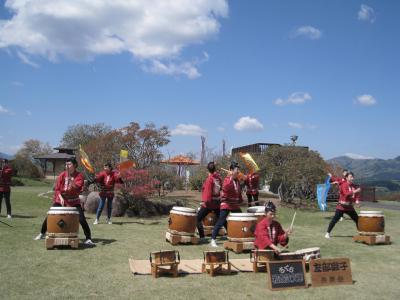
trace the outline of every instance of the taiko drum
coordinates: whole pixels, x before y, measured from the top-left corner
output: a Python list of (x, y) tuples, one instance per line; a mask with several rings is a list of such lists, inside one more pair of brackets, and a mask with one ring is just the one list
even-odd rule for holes
[(358, 218), (358, 228), (359, 234), (364, 235), (383, 235), (385, 231), (385, 225), (384, 216), (383, 212), (379, 211), (361, 211)]
[(169, 228), (172, 233), (176, 233), (182, 235), (194, 235), (196, 228), (196, 218), (197, 214), (195, 209), (184, 207), (173, 207), (170, 212), (169, 221)]
[(257, 217), (252, 213), (230, 213), (227, 219), (228, 232), (227, 233), (229, 241), (244, 242), (249, 242), (254, 241), (255, 237), (254, 238), (254, 233), (257, 222)]
[(254, 213), (257, 218), (257, 222), (261, 221), (264, 218), (265, 214), (265, 207), (263, 206), (252, 206), (254, 207), (249, 207), (247, 210), (248, 213)]
[(76, 207), (51, 207), (47, 215), (47, 232), (48, 236), (61, 237), (74, 237), (78, 236), (79, 228), (79, 213)]

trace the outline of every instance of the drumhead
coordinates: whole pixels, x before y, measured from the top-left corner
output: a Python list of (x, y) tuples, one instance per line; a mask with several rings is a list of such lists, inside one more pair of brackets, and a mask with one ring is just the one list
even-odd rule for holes
[(252, 221), (257, 220), (257, 218), (255, 214), (253, 213), (230, 213), (228, 217), (227, 218), (228, 221)]
[(170, 214), (182, 215), (187, 216), (196, 216), (196, 210), (192, 208), (182, 207), (173, 207), (171, 211), (170, 210)]
[(79, 213), (76, 207), (51, 207), (49, 211), (48, 210), (48, 214), (79, 214)]
[(383, 216), (384, 216), (384, 215), (382, 211), (360, 211), (359, 217), (360, 216), (373, 217), (380, 216), (378, 217)]
[(263, 206), (252, 206), (254, 207), (249, 207), (247, 210), (248, 213), (264, 214), (265, 212), (265, 207)]

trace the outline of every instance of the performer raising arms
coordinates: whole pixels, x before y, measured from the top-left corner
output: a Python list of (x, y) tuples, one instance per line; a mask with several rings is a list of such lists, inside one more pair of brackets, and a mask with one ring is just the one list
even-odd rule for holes
[(361, 190), (360, 188), (356, 188), (354, 184), (353, 185), (354, 176), (352, 172), (348, 172), (345, 177), (346, 181), (340, 184), (339, 187), (340, 196), (339, 197), (339, 203), (337, 204), (335, 214), (330, 223), (328, 227), (327, 233), (325, 234), (325, 238), (330, 239), (330, 233), (336, 224), (340, 219), (344, 213), (348, 214), (357, 225), (358, 223), (358, 217), (357, 213), (354, 208), (353, 203), (359, 204), (359, 199), (358, 195)]
[(253, 206), (252, 202), (254, 199), (254, 205), (257, 206), (259, 205), (258, 199), (259, 193), (258, 191), (259, 183), (260, 178), (258, 173), (254, 172), (247, 175), (245, 181), (246, 189), (246, 193), (248, 201), (248, 207)]
[(99, 195), (100, 197), (100, 202), (96, 214), (96, 218), (93, 224), (98, 224), (102, 211), (105, 205), (107, 199), (107, 217), (106, 221), (108, 224), (112, 224), (111, 217), (112, 207), (112, 203), (114, 196), (114, 189), (115, 183), (123, 183), (120, 177), (119, 172), (113, 170), (111, 163), (105, 163), (104, 166), (104, 170), (96, 175), (95, 182), (98, 182), (100, 184), (101, 188)]
[(210, 244), (211, 247), (218, 247), (216, 243), (216, 238), (219, 231), (222, 226), (226, 226), (226, 220), (230, 212), (241, 212), (240, 205), (243, 201), (242, 197), (241, 192), (240, 182), (238, 178), (239, 176), (239, 166), (237, 162), (233, 161), (230, 166), (230, 172), (224, 180), (222, 190), (220, 209), (219, 217), (213, 229), (212, 238)]
[(201, 207), (197, 215), (197, 227), (200, 239), (203, 239), (205, 235), (204, 234), (204, 230), (202, 222), (205, 217), (211, 212), (214, 212), (218, 218), (220, 214), (220, 195), (222, 183), (222, 180), (220, 176), (216, 171), (216, 167), (214, 162), (209, 162), (207, 167), (209, 174), (203, 185), (202, 192), (202, 198)]
[(284, 231), (280, 223), (275, 220), (276, 207), (270, 200), (265, 207), (265, 218), (258, 222), (255, 230), (255, 240), (254, 244), (256, 248), (261, 250), (268, 249), (273, 250), (276, 254), (280, 254), (280, 249), (277, 247), (279, 243), (282, 246), (286, 246), (289, 240), (289, 236), (291, 233), (291, 229)]
[[(91, 232), (80, 203), (79, 195), (82, 189), (84, 183), (84, 179), (82, 174), (76, 170), (78, 164), (75, 158), (71, 158), (66, 161), (66, 170), (61, 173), (57, 178), (55, 186), (55, 191), (53, 201), (53, 206), (56, 207), (64, 206), (71, 207), (76, 207), (79, 213), (79, 220), (84, 232), (86, 239), (84, 244), (91, 246), (95, 245), (91, 239)], [(39, 240), (44, 238), (47, 230), (47, 216), (42, 224), (41, 233), (33, 239)]]
[(7, 218), (11, 219), (12, 218), (11, 211), (11, 204), (10, 199), (11, 191), (10, 187), (11, 183), (11, 179), (13, 171), (7, 159), (2, 159), (0, 157), (0, 208), (0, 212), (1, 214), (2, 202), (3, 196), (5, 199), (6, 206), (7, 212)]

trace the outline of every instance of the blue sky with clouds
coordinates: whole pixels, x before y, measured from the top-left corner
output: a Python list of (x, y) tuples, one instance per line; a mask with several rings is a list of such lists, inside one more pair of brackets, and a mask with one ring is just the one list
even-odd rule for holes
[(395, 137), (399, 131), (400, 41), (400, 2), (396, 1), (195, 1), (188, 0), (160, 1), (142, 1), (2, 0), (0, 4), (0, 152), (14, 153), (26, 139), (34, 138), (57, 146), (68, 126), (80, 123), (93, 124), (99, 121), (118, 129), (132, 121), (142, 123), (153, 122), (158, 126), (167, 125), (172, 131), (171, 143), (164, 150), (172, 154), (200, 151), (200, 135), (206, 135), (208, 147), (221, 152), (221, 141), (225, 138), (228, 148), (258, 142), (287, 143), (292, 133), (299, 136), (298, 143), (319, 151), (326, 159), (349, 153), (366, 157), (392, 158), (400, 154), (400, 142)]

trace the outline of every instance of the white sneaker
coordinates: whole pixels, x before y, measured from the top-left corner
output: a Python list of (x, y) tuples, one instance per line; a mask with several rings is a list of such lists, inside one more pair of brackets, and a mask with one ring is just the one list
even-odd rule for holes
[(12, 219), (12, 217), (9, 213), (7, 216), (8, 219)]
[(344, 218), (342, 216), (339, 221), (340, 221), (340, 222), (344, 220)]
[(110, 217), (110, 219), (107, 218), (106, 222), (107, 220), (107, 224), (110, 224), (111, 226), (112, 222)]
[(86, 239), (84, 243), (86, 245), (91, 246), (95, 246), (95, 243), (90, 239)]
[(97, 225), (99, 223), (98, 219), (95, 219), (94, 223), (92, 224)]
[(40, 233), (33, 239), (36, 240), (40, 240), (45, 238), (45, 235), (41, 233)]
[(211, 239), (209, 246), (212, 247), (218, 247), (218, 246), (215, 239)]
[(326, 240), (327, 239), (330, 239), (331, 238), (330, 233), (327, 232), (325, 235)]

